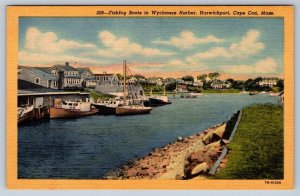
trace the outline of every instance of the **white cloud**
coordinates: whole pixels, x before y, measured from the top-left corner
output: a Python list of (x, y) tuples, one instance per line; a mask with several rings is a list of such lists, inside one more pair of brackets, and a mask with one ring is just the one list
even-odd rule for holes
[(276, 72), (277, 66), (277, 64), (274, 58), (270, 57), (267, 57), (267, 58), (259, 60), (253, 65), (231, 65), (223, 66), (223, 71), (227, 73), (240, 74), (251, 74), (255, 73), (260, 74), (268, 74)]
[(194, 45), (210, 43), (218, 43), (226, 41), (223, 39), (218, 38), (212, 35), (208, 35), (207, 37), (201, 38), (196, 37), (193, 32), (189, 31), (182, 31), (179, 36), (174, 36), (172, 37), (168, 40), (160, 40), (162, 39), (155, 40), (151, 43), (157, 44), (170, 45), (175, 46), (179, 48), (186, 49), (192, 48)]
[(130, 42), (130, 40), (126, 37), (122, 37), (118, 38), (112, 33), (108, 31), (101, 31), (103, 32), (99, 32), (98, 36), (99, 40), (103, 43), (104, 48), (98, 50), (94, 55), (98, 55), (108, 57), (114, 57), (118, 56), (125, 57), (133, 55), (141, 55), (146, 57), (159, 56), (170, 56), (174, 54), (174, 52), (168, 52), (162, 51), (158, 49), (152, 48), (145, 48), (143, 47), (139, 44), (134, 42)]
[(24, 51), (24, 50), (19, 52), (18, 56), (19, 62), (19, 64), (23, 65), (38, 66), (45, 64), (62, 63), (71, 61), (73, 62), (77, 62), (81, 64), (87, 64), (92, 65), (99, 64), (99, 61), (90, 58), (86, 58), (78, 56), (71, 55), (60, 53), (62, 54), (37, 53), (39, 52)]
[(238, 58), (247, 58), (247, 57), (258, 53), (262, 50), (264, 49), (264, 44), (261, 42), (259, 42), (260, 32), (256, 30), (249, 30), (246, 34), (241, 40), (240, 42), (231, 44), (228, 48), (222, 47), (214, 47), (209, 50), (205, 52), (203, 52), (197, 53), (187, 58), (196, 59), (208, 59), (223, 58), (227, 59)]
[(256, 62), (255, 67), (255, 72), (260, 73), (272, 73), (276, 71), (277, 65), (275, 59), (271, 57), (267, 57), (266, 59), (263, 59)]
[(38, 28), (31, 27), (33, 28), (28, 28), (26, 32), (25, 45), (25, 49), (30, 50), (28, 51), (33, 51), (45, 53), (53, 53), (51, 54), (64, 52), (67, 50), (90, 49), (93, 49), (97, 47), (93, 44), (87, 43), (83, 44), (72, 40), (61, 39), (59, 40), (57, 36), (54, 32), (46, 32), (44, 33), (37, 29)]

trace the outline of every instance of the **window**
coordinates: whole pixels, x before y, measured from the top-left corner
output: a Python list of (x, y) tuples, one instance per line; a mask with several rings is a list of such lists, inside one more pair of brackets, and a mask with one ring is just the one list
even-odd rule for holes
[(35, 78), (35, 83), (38, 84), (40, 84), (40, 78), (38, 77)]

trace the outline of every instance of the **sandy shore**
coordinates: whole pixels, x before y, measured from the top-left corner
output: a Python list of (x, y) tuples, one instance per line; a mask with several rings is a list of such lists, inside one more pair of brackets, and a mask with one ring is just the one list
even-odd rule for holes
[(105, 179), (200, 179), (206, 178), (206, 175), (213, 164), (221, 152), (222, 148), (227, 142), (221, 138), (224, 134), (227, 123), (223, 123), (216, 126), (200, 132), (194, 135), (184, 138), (178, 137), (176, 142), (167, 145), (160, 148), (155, 149), (146, 156), (136, 160), (132, 163), (128, 163), (119, 169), (106, 175)]

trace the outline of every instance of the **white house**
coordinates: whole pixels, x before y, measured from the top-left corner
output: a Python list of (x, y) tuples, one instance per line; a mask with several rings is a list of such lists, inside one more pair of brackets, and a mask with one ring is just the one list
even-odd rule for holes
[(259, 86), (264, 87), (262, 86), (267, 86), (272, 87), (277, 85), (278, 78), (264, 78), (259, 82)]
[(215, 89), (219, 89), (230, 88), (231, 84), (232, 83), (222, 81), (220, 80), (216, 80), (211, 83), (211, 87)]
[(162, 86), (163, 84), (163, 82), (161, 78), (157, 78), (153, 77), (154, 78), (148, 78), (148, 83), (155, 84), (153, 85)]

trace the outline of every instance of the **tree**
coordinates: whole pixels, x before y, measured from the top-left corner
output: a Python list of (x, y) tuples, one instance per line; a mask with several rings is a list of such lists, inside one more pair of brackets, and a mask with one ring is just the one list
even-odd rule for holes
[(279, 79), (277, 82), (277, 85), (275, 86), (279, 87), (279, 90), (282, 91), (284, 90), (284, 80), (283, 79)]
[(220, 75), (218, 72), (213, 72), (215, 73), (209, 73), (208, 76), (211, 80), (217, 79)]
[(201, 82), (205, 82), (207, 77), (207, 74), (204, 74), (197, 76), (197, 79), (203, 81)]
[(192, 76), (188, 75), (187, 75), (181, 78), (183, 79), (181, 80), (188, 81), (194, 82), (194, 78)]
[(123, 80), (123, 78), (124, 78), (122, 74), (118, 73), (116, 75), (118, 78), (118, 80)]
[(165, 84), (165, 87), (166, 91), (172, 91), (176, 89), (176, 81), (172, 81), (174, 82), (169, 82)]
[(134, 77), (138, 80), (142, 79), (146, 79), (145, 76), (139, 74), (135, 74)]

